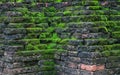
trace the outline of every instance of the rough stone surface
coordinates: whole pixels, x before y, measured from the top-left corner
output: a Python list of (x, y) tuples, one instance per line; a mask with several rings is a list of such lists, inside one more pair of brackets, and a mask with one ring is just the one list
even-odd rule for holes
[[(119, 14), (120, 6), (120, 1), (116, 0), (88, 0), (44, 0), (15, 0), (17, 2), (12, 2), (13, 0), (7, 1), (9, 0), (1, 0), (0, 5), (0, 75), (120, 75), (120, 19), (120, 12)], [(24, 1), (20, 3), (19, 1)]]

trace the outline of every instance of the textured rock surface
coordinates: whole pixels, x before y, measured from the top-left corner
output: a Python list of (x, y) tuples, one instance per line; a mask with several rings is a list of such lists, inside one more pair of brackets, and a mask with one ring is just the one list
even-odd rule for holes
[(0, 5), (0, 75), (119, 75), (120, 73), (120, 25), (120, 1), (118, 0), (114, 1), (110, 1), (82, 0), (26, 0), (19, 0), (15, 2), (11, 0), (12, 1), (1, 0)]

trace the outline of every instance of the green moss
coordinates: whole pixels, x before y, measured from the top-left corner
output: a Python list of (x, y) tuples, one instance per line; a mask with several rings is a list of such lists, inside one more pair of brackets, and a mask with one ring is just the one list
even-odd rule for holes
[(26, 47), (27, 50), (34, 50), (34, 46), (32, 44), (28, 44)]
[(111, 53), (112, 56), (120, 56), (120, 49), (118, 50), (112, 50)]
[(17, 0), (17, 2), (23, 2), (25, 0)]
[(47, 59), (49, 60), (50, 59), (54, 59), (54, 55), (52, 54), (46, 54), (40, 57), (42, 58), (39, 59), (45, 59), (43, 60)]
[[(21, 56), (22, 55), (22, 56), (42, 55), (41, 60), (42, 58), (48, 58), (49, 59), (49, 58), (54, 58), (54, 54), (56, 50), (55, 49), (46, 49), (46, 50), (41, 50), (39, 49), (39, 50), (34, 50), (32, 49), (31, 51), (30, 48), (34, 48), (34, 46), (31, 45), (29, 46), (29, 50), (19, 51), (16, 54)], [(48, 57), (47, 57), (48, 56)], [(50, 56), (50, 57), (49, 56)]]
[(112, 50), (113, 46), (114, 45), (104, 45), (103, 47), (103, 51), (107, 50), (108, 51)]
[[(104, 45), (103, 48), (104, 50), (103, 51), (107, 50), (108, 51), (112, 50), (116, 50), (120, 49), (120, 44), (113, 44), (111, 45)], [(110, 41), (112, 41), (111, 39)]]
[(111, 55), (110, 51), (105, 51), (101, 53), (104, 55), (102, 56), (110, 56)]
[(36, 38), (37, 39), (39, 35), (39, 33), (33, 34), (35, 33), (30, 33), (32, 34), (28, 34), (23, 38), (26, 39), (31, 39)]
[(54, 43), (50, 43), (49, 45), (48, 43), (47, 49), (51, 49), (56, 47), (58, 45)]
[(105, 13), (106, 12), (102, 10), (99, 10), (95, 11), (95, 14), (100, 15), (104, 15)]
[(64, 16), (70, 16), (72, 14), (71, 11), (64, 11), (63, 15), (64, 13)]
[(59, 23), (57, 26), (57, 27), (64, 28), (65, 27), (65, 23)]
[(49, 27), (45, 30), (48, 32), (49, 32), (49, 33), (54, 31), (56, 29), (53, 27)]
[(42, 70), (46, 71), (50, 71), (54, 70), (54, 66), (44, 66), (43, 65)]
[(120, 56), (120, 50), (113, 50), (109, 51), (106, 51), (102, 52), (104, 56)]
[(63, 39), (58, 43), (63, 44), (67, 44), (70, 39)]
[(103, 21), (108, 21), (108, 16), (102, 16), (99, 18)]
[(55, 2), (62, 2), (62, 0), (55, 0)]
[(101, 6), (89, 6), (89, 9), (92, 10), (97, 10), (101, 9)]
[(18, 51), (16, 54), (20, 56), (31, 56), (36, 55), (40, 55), (40, 52), (42, 51), (38, 50), (27, 50), (23, 51)]
[(22, 42), (23, 40), (26, 44), (30, 44), (35, 45), (40, 44), (40, 40), (38, 39), (33, 39), (35, 38), (31, 39), (22, 39)]
[(113, 48), (111, 49), (120, 49), (120, 44), (113, 44)]
[(119, 40), (120, 36), (120, 32), (119, 31), (117, 32), (112, 32), (112, 37), (114, 38), (118, 38)]
[(50, 36), (50, 33), (41, 33), (39, 37), (41, 39), (42, 38), (46, 38)]
[(45, 61), (43, 64), (43, 65), (52, 66), (54, 67), (55, 63), (52, 61)]
[(99, 1), (97, 0), (89, 1), (85, 0), (82, 0), (82, 5), (90, 5), (95, 6), (99, 5)]
[(44, 12), (56, 12), (57, 11), (55, 7), (46, 7), (48, 8), (44, 8)]
[(26, 31), (29, 33), (38, 33), (42, 32), (42, 28), (26, 28)]

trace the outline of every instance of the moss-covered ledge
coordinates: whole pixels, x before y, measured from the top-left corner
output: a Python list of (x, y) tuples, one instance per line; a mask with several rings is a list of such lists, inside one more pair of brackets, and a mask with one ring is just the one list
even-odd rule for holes
[(120, 56), (120, 42), (119, 38), (120, 30), (120, 17), (119, 8), (120, 0), (113, 1), (89, 0), (80, 0), (82, 1), (74, 0), (8, 0), (10, 1), (5, 0), (1, 0), (0, 5), (0, 61), (0, 75), (93, 75), (91, 74), (98, 75), (116, 75), (120, 74), (120, 60), (119, 62)]

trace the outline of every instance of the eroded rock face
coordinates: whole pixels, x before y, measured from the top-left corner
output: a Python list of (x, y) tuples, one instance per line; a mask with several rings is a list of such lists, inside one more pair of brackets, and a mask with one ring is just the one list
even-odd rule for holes
[(120, 36), (119, 37), (120, 31), (119, 33), (120, 28), (119, 26), (120, 24), (119, 19), (120, 21), (119, 10), (119, 1), (83, 1), (73, 0), (57, 2), (46, 2), (45, 0), (41, 2), (36, 0), (35, 4), (30, 0), (26, 0), (18, 3), (14, 2), (10, 2), (0, 3), (0, 59), (0, 75), (109, 75), (120, 75), (120, 60), (119, 62), (120, 56), (120, 44), (119, 40)]

